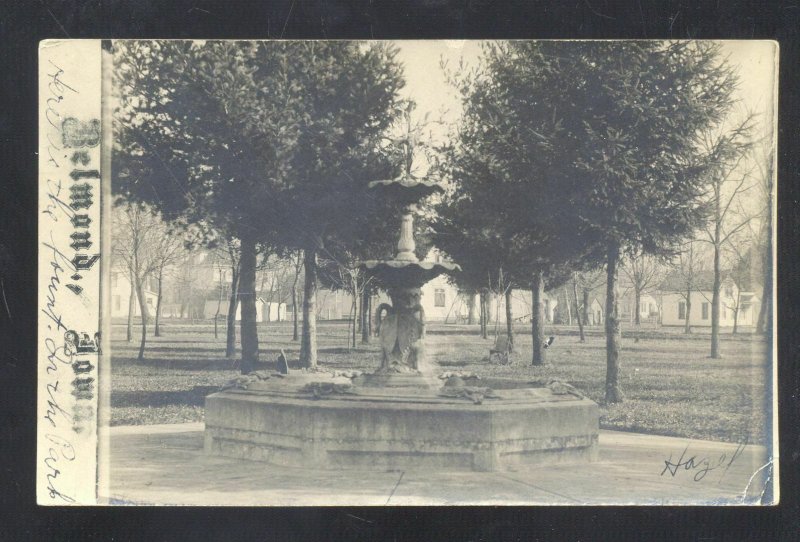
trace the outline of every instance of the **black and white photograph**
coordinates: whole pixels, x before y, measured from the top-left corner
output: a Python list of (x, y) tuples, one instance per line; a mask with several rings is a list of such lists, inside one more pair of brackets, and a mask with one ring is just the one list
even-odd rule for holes
[(776, 228), (778, 43), (764, 40), (164, 40), (45, 41), (40, 45), (39, 504), (248, 506), (641, 505), (770, 505), (778, 503), (775, 233)]

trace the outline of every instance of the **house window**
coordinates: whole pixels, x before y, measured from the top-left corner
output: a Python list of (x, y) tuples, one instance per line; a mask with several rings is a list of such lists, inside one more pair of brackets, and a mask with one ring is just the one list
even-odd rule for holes
[(112, 273), (111, 276), (111, 281), (112, 287), (117, 287), (118, 285), (118, 273)]
[(680, 301), (678, 305), (678, 319), (683, 320), (687, 319), (686, 318), (686, 305), (685, 301)]
[(444, 289), (435, 289), (434, 296), (434, 307), (445, 307), (445, 293)]
[(147, 298), (146, 300), (146, 304), (150, 306), (154, 305), (153, 304), (153, 302), (152, 298)]
[(703, 320), (708, 320), (709, 316), (709, 303), (707, 302), (703, 302), (701, 306), (701, 316)]
[[(119, 295), (114, 295), (116, 296), (113, 296), (114, 305), (114, 309), (116, 310), (120, 310), (121, 308), (121, 300)], [(113, 276), (116, 277), (116, 275)]]

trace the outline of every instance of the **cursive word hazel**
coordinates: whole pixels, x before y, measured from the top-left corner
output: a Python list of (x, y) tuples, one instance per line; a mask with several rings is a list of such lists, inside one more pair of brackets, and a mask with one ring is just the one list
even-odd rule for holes
[(736, 448), (729, 457), (727, 453), (723, 453), (714, 459), (706, 456), (700, 457), (697, 455), (693, 455), (687, 458), (689, 445), (686, 446), (677, 461), (673, 463), (673, 454), (664, 462), (665, 466), (661, 473), (661, 477), (668, 473), (674, 478), (681, 471), (690, 471), (694, 472), (693, 480), (698, 482), (704, 478), (710, 472), (718, 469), (724, 467), (723, 476), (737, 458), (742, 454), (747, 443), (738, 443)]

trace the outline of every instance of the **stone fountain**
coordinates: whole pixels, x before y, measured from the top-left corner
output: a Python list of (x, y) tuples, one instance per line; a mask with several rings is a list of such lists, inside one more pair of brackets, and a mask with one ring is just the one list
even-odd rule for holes
[(387, 260), (372, 260), (363, 262), (361, 266), (377, 285), (386, 291), (391, 300), (391, 306), (387, 307), (386, 314), (379, 322), (379, 334), (382, 353), (380, 368), (373, 373), (360, 376), (355, 383), (363, 386), (394, 387), (429, 387), (436, 384), (436, 379), (426, 372), (424, 353), (425, 325), (424, 309), (421, 304), (421, 286), (440, 274), (460, 270), (457, 264), (420, 261), (416, 255), (413, 227), (414, 203), (434, 193), (444, 191), (440, 184), (416, 179), (407, 171), (404, 176), (393, 180), (371, 182), (370, 189), (384, 191), (386, 196), (404, 206), (395, 258)]
[(440, 274), (459, 270), (456, 264), (419, 261), (416, 255), (413, 228), (414, 203), (443, 189), (439, 184), (415, 178), (410, 172), (410, 158), (405, 173), (396, 179), (370, 183), (370, 187), (404, 206), (395, 258), (362, 262), (362, 267), (392, 299), (380, 323), (381, 360), (379, 369), (371, 373), (290, 370), (288, 374), (258, 373), (241, 377), (224, 390), (206, 397), (205, 446), (207, 453), (293, 466), (315, 468), (424, 468), (492, 471), (515, 465), (571, 460), (590, 461), (597, 457), (598, 406), (567, 384), (558, 381), (531, 382), (508, 379), (481, 379), (473, 375), (450, 373), (438, 374), (425, 359), (425, 315), (420, 302), (422, 285)]

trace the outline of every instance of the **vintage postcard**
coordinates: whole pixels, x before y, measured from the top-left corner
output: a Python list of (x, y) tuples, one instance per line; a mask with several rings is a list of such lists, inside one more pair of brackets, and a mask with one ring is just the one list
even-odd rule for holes
[(423, 505), (772, 505), (779, 502), (775, 268), (778, 44), (770, 41), (364, 41), (44, 40), (39, 49), (39, 271), (37, 496), (39, 505), (386, 506)]

